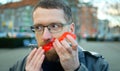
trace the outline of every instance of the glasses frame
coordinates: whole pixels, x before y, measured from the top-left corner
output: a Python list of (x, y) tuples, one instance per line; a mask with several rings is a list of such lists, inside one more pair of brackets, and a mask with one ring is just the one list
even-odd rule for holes
[[(50, 33), (57, 33), (61, 31), (62, 31), (65, 26), (70, 25), (70, 23), (66, 24), (62, 24), (62, 27), (60, 31), (55, 32), (51, 32), (49, 28), (48, 29), (49, 25), (45, 26), (41, 25), (43, 26), (43, 31), (41, 32), (35, 30), (35, 26), (33, 25), (34, 26), (30, 26), (30, 28), (32, 31), (33, 32), (39, 32), (41, 35), (44, 31), (45, 27), (49, 30)], [(60, 24), (61, 24), (61, 23), (60, 22)]]

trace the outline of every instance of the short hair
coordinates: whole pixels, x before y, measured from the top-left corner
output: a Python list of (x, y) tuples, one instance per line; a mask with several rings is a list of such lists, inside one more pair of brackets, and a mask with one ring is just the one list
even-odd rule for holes
[(62, 9), (64, 12), (66, 21), (72, 22), (72, 13), (71, 9), (68, 4), (64, 2), (61, 0), (40, 0), (38, 4), (34, 7), (33, 12), (39, 7), (49, 9)]

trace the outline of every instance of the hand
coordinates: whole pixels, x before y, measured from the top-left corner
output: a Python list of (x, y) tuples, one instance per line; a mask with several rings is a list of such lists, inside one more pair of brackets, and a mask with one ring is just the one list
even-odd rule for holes
[[(78, 45), (76, 41), (77, 40), (73, 40), (75, 39), (70, 36), (68, 34), (66, 39), (66, 40), (64, 40), (63, 39), (60, 43), (57, 38), (53, 44), (54, 47), (60, 59), (60, 62), (65, 71), (73, 71), (78, 68), (80, 64), (78, 56), (78, 51), (77, 47)], [(67, 39), (71, 44), (73, 46), (68, 45), (70, 44), (66, 41)]]
[[(25, 70), (27, 71), (42, 71), (42, 69), (41, 67), (44, 59), (45, 58), (44, 51), (40, 46), (38, 49), (36, 48), (33, 49), (27, 58), (27, 60)], [(41, 69), (41, 70), (40, 70), (40, 69)]]

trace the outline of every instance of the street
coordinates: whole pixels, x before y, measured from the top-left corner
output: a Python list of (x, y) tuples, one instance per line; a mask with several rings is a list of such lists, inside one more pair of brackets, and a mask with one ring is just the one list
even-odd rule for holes
[(103, 55), (105, 59), (109, 62), (110, 66), (110, 71), (120, 71), (120, 66), (119, 68), (120, 64), (120, 60), (119, 62), (120, 58), (120, 55), (119, 57), (120, 53), (120, 42), (88, 42), (86, 43), (80, 43), (80, 44), (84, 49), (97, 52)]
[[(120, 71), (120, 66), (119, 68), (120, 64), (120, 60), (119, 62), (120, 58), (120, 55), (119, 57), (120, 51), (120, 42), (89, 42), (81, 41), (79, 44), (86, 50), (94, 51), (99, 53), (102, 54), (109, 63), (110, 65), (110, 71)], [(23, 58), (23, 57), (29, 53), (30, 50), (31, 52), (30, 48), (26, 47), (21, 47), (23, 48), (11, 48), (13, 49), (7, 48), (0, 48), (0, 71), (8, 71), (10, 67), (14, 64), (19, 60)]]

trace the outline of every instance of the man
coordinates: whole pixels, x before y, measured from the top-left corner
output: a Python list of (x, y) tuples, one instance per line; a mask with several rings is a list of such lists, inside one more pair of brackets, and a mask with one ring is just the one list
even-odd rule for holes
[[(33, 20), (34, 24), (32, 27), (32, 29), (35, 33), (36, 38), (38, 46), (38, 48), (34, 48), (30, 53), (29, 55), (25, 57), (22, 61), (18, 61), (18, 63), (11, 68), (10, 67), (10, 71), (108, 71), (108, 63), (103, 59), (101, 55), (97, 54), (94, 54), (87, 51), (82, 50), (82, 49), (78, 44), (74, 38), (72, 36), (68, 35), (61, 41), (58, 40), (59, 37), (66, 32), (74, 33), (75, 26), (72, 19), (71, 9), (63, 2), (60, 0), (40, 0), (40, 1), (35, 7), (33, 11)], [(54, 37), (55, 39), (52, 47), (50, 50), (46, 51), (42, 49), (42, 46), (52, 41), (53, 39)]]

